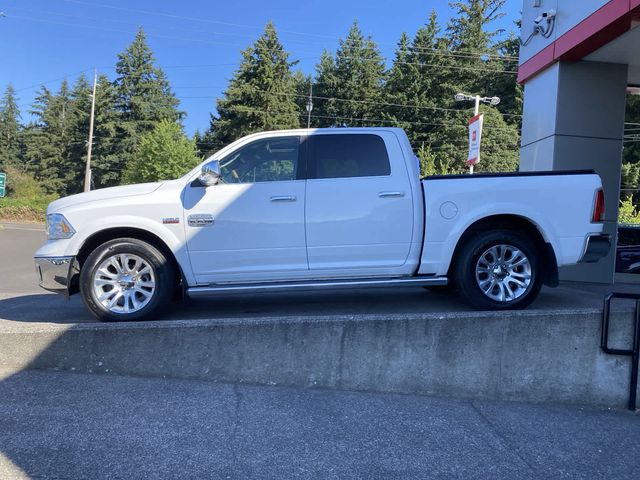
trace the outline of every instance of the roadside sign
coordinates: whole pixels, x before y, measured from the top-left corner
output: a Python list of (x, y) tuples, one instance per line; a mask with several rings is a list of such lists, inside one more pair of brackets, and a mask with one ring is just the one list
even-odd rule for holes
[(469, 120), (469, 151), (468, 158), (466, 162), (467, 165), (475, 165), (479, 163), (480, 159), (480, 151), (483, 120), (483, 114), (480, 114), (473, 117)]
[(4, 197), (5, 196), (6, 188), (6, 174), (0, 172), (0, 198)]

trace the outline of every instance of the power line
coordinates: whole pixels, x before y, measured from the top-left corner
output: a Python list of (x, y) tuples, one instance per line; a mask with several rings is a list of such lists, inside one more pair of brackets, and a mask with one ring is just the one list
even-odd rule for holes
[[(213, 24), (263, 31), (264, 27), (221, 21), (198, 17), (178, 15), (140, 9), (135, 9), (78, 0), (61, 0), (68, 3), (73, 3), (88, 6), (143, 14), (144, 15), (153, 15), (167, 18)], [(283, 29), (279, 29), (278, 32), (296, 35), (335, 40), (347, 42), (339, 37), (309, 32), (302, 32)], [(478, 51), (470, 51), (468, 52), (459, 52), (462, 54), (475, 54), (481, 56), (494, 56), (498, 58), (506, 58), (518, 61), (518, 57), (511, 57), (496, 55), (488, 52)], [(389, 43), (382, 43), (388, 45), (393, 45)], [(434, 48), (433, 51), (440, 51)]]
[[(518, 58), (505, 55), (495, 54), (486, 52), (478, 53), (474, 53), (470, 51), (456, 51), (437, 48), (417, 47), (413, 45), (408, 45), (407, 52), (428, 53), (431, 55), (468, 59), (492, 59), (514, 63), (518, 61)], [(13, 10), (29, 13), (38, 13), (50, 16), (58, 16), (76, 19), (100, 21), (104, 21), (104, 18), (99, 18), (82, 15), (74, 15), (63, 13), (38, 10), (23, 9), (14, 7)], [(247, 36), (230, 33), (199, 29), (196, 31), (205, 32), (210, 35), (218, 35), (244, 38)], [(336, 37), (327, 37), (335, 40), (339, 40), (341, 46), (346, 45), (348, 49), (353, 47), (349, 41)], [(106, 21), (128, 25), (138, 25), (138, 23), (112, 19)], [(173, 26), (168, 26), (172, 30), (181, 30)], [(288, 41), (301, 42), (303, 40), (290, 40)], [(298, 33), (301, 35), (313, 35), (311, 34)], [(191, 26), (189, 32), (195, 31)], [(383, 45), (391, 45), (388, 43), (380, 43)], [(250, 27), (257, 29), (261, 27)], [(251, 39), (246, 40), (251, 42)]]
[[(444, 126), (454, 128), (461, 128), (468, 129), (468, 124), (453, 124), (429, 122), (405, 121), (400, 121), (384, 119), (356, 118), (344, 116), (316, 115), (311, 115), (312, 118), (317, 118), (339, 120), (345, 120), (361, 122), (396, 124), (394, 125), (406, 124), (428, 126)], [(495, 131), (497, 130), (512, 131), (512, 129), (496, 127), (491, 129)], [(255, 110), (266, 113), (270, 113), (270, 112), (258, 109)], [(306, 115), (306, 113), (301, 112), (300, 115)]]
[[(320, 100), (366, 104), (377, 106), (385, 106), (403, 108), (408, 108), (425, 110), (440, 111), (455, 113), (463, 113), (470, 109), (456, 109), (440, 107), (433, 107), (411, 104), (405, 104), (385, 102), (381, 101), (365, 100), (349, 99), (316, 95), (311, 95), (312, 99)], [(221, 88), (227, 88), (229, 85), (210, 85), (208, 86), (175, 86), (171, 89), (198, 89)], [(272, 95), (296, 97), (299, 98), (308, 98), (308, 95), (279, 92), (267, 92)], [(214, 99), (210, 96), (184, 96), (176, 95), (180, 100), (187, 99)], [(18, 91), (38, 86), (68, 78), (68, 75), (60, 78), (37, 84), (31, 87), (25, 87), (15, 91)], [(503, 116), (522, 117), (522, 114), (516, 114), (497, 112), (489, 112), (489, 113)], [(31, 104), (24, 104), (20, 106), (31, 106)], [(78, 73), (85, 72), (90, 69), (86, 69)]]
[[(484, 67), (472, 67), (456, 65), (430, 64), (419, 62), (394, 61), (393, 64), (401, 64), (432, 68), (443, 68), (453, 70), (466, 70), (470, 71), (498, 73), (513, 75), (517, 74), (517, 70), (504, 70), (496, 68)], [(64, 26), (69, 26), (120, 33), (132, 34), (128, 31), (96, 26), (71, 24), (63, 22), (58, 22), (31, 17), (17, 16), (11, 16), (15, 19), (33, 21)], [(177, 37), (159, 34), (147, 33), (147, 36), (171, 40), (193, 42), (206, 44), (238, 47), (236, 44), (200, 39), (184, 37)], [(372, 60), (371, 58), (343, 55), (341, 58), (356, 60), (363, 60), (367, 61)], [(304, 52), (296, 50), (287, 53), (301, 53), (306, 56), (312, 52)], [(278, 49), (265, 49), (270, 52), (281, 51)], [(320, 59), (317, 57), (307, 57), (308, 59), (315, 58)]]
[(25, 87), (22, 87), (18, 89), (15, 89), (15, 92), (18, 92), (38, 87), (52, 83), (64, 80), (71, 76), (77, 76), (90, 70), (92, 68), (87, 68), (75, 73), (70, 75), (66, 75), (58, 78), (49, 80)]
[[(416, 105), (392, 103), (378, 101), (360, 100), (312, 95), (311, 99), (343, 102), (347, 102), (377, 106), (387, 106), (403, 108), (422, 109), (427, 110), (448, 112), (456, 114), (464, 114), (470, 109), (455, 109), (439, 107), (432, 107)], [(379, 120), (398, 124), (403, 123), (429, 125), (441, 125), (448, 126), (451, 124), (428, 124), (424, 122), (416, 122), (401, 120)], [(308, 95), (287, 93), (283, 92), (267, 92), (271, 95), (304, 98), (308, 98)], [(180, 100), (189, 99), (213, 99), (213, 97), (207, 96), (177, 96)], [(522, 117), (518, 114), (509, 114), (498, 112), (488, 112), (491, 114), (506, 116), (515, 116)], [(209, 87), (190, 87), (193, 88), (220, 88), (217, 86)], [(358, 120), (379, 121), (375, 119), (356, 119)], [(336, 117), (336, 119), (348, 119), (352, 117)], [(245, 108), (256, 110), (260, 110), (253, 107), (246, 106)], [(184, 87), (174, 87), (177, 88), (186, 88)]]
[[(345, 102), (364, 104), (368, 104), (376, 106), (387, 106), (403, 108), (410, 108), (450, 112), (458, 114), (461, 113), (465, 113), (467, 109), (456, 109), (440, 107), (433, 107), (408, 104), (391, 103), (380, 101), (364, 100), (348, 99), (315, 95), (311, 95), (312, 99), (332, 101)], [(300, 98), (309, 98), (309, 95), (280, 92), (267, 92), (272, 95), (297, 97)], [(212, 97), (204, 96), (180, 96), (179, 99), (207, 99)], [(224, 88), (222, 87), (214, 86), (208, 87), (193, 86), (191, 87), (173, 87), (176, 88), (191, 88), (195, 89), (200, 88)], [(504, 114), (498, 111), (499, 112), (489, 112), (507, 116), (516, 116), (520, 117), (523, 115), (517, 114)]]

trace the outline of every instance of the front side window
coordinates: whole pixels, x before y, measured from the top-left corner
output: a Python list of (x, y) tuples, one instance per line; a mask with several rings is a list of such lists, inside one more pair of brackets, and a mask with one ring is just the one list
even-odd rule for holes
[(257, 140), (228, 155), (220, 161), (222, 183), (228, 184), (239, 183), (251, 183), (295, 180), (297, 176), (300, 140), (296, 135), (287, 137), (279, 137)]
[(324, 179), (331, 178), (366, 177), (390, 175), (390, 165), (386, 147), (384, 141), (380, 136), (371, 134), (329, 134), (311, 136), (311, 167), (310, 178)]

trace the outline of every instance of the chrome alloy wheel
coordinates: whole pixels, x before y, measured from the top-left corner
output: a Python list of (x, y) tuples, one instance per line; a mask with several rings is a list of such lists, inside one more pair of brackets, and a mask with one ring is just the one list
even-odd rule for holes
[(483, 293), (492, 300), (503, 303), (511, 302), (521, 297), (527, 290), (531, 283), (532, 273), (531, 263), (527, 256), (519, 249), (511, 245), (501, 244), (492, 246), (481, 255), (476, 264), (475, 273), (477, 283)]
[(145, 307), (152, 298), (156, 288), (154, 272), (149, 262), (136, 255), (130, 254), (116, 254), (105, 259), (96, 270), (93, 279), (93, 289), (96, 300), (109, 311), (113, 313), (134, 313)]

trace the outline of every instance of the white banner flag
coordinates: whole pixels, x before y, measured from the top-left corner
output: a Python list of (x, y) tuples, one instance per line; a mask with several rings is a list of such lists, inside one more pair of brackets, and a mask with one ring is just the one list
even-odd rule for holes
[(483, 120), (483, 114), (480, 114), (473, 117), (469, 120), (469, 151), (468, 158), (466, 162), (467, 165), (475, 165), (479, 163), (480, 159), (480, 151)]

